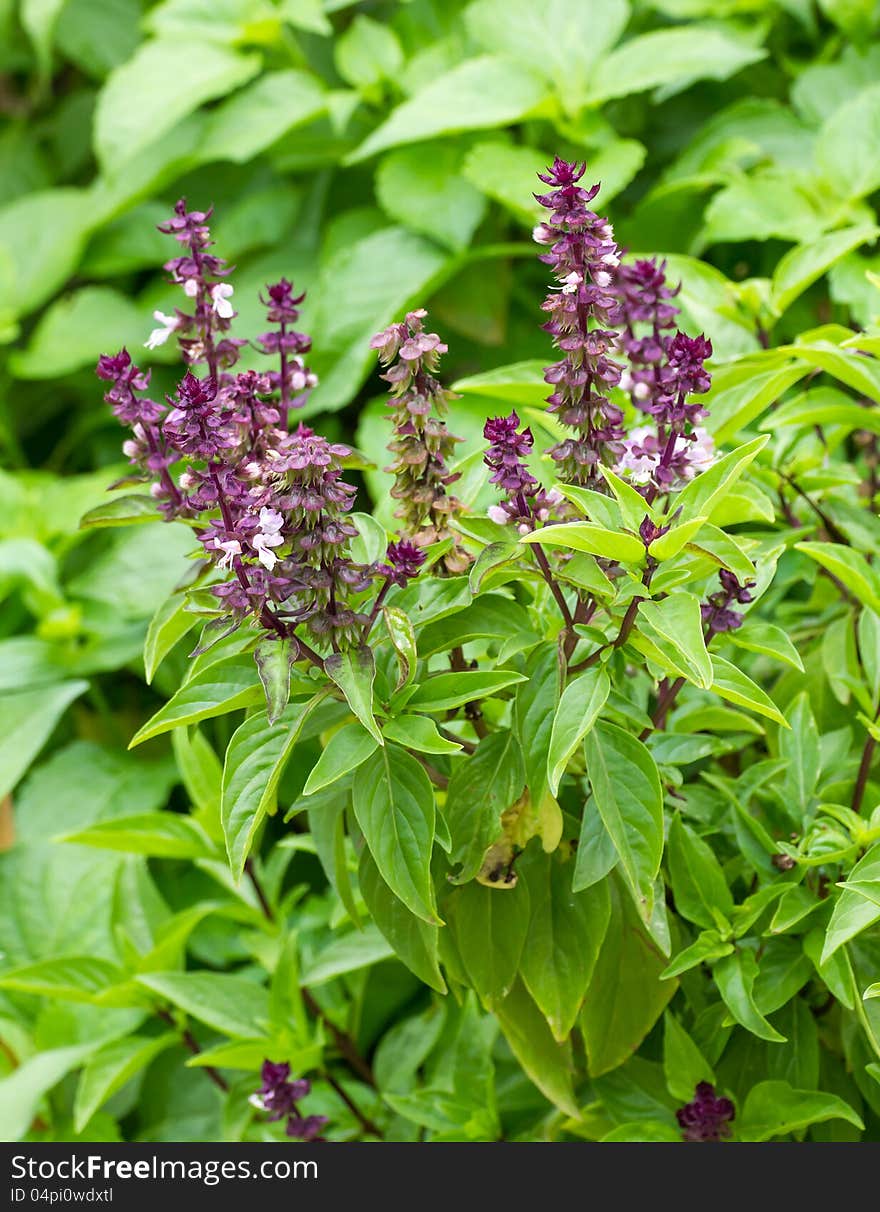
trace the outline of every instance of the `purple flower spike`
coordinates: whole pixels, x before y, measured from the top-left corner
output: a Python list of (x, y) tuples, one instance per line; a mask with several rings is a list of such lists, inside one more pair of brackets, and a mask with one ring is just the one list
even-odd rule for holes
[(619, 342), (627, 357), (631, 367), (622, 374), (620, 386), (629, 392), (633, 405), (649, 413), (659, 390), (659, 372), (665, 361), (669, 337), (667, 333), (674, 328), (679, 309), (668, 301), (678, 294), (680, 286), (673, 289), (666, 284), (665, 263), (653, 260), (636, 260), (632, 265), (622, 264), (618, 268), (615, 285), (623, 310), (623, 329)]
[(389, 582), (396, 585), (403, 586), (418, 575), (426, 559), (426, 553), (409, 541), (403, 539), (389, 544), (386, 552), (388, 563), (380, 565), (380, 570)]
[(612, 287), (620, 258), (609, 222), (588, 208), (600, 187), (584, 188), (579, 185), (586, 165), (555, 158), (552, 167), (538, 177), (552, 188), (552, 192), (535, 197), (550, 212), (549, 219), (535, 228), (535, 240), (551, 249), (539, 258), (551, 267), (557, 284), (542, 305), (549, 318), (544, 325), (563, 358), (545, 371), (545, 380), (554, 389), (547, 399), (548, 408), (572, 434), (549, 450), (562, 479), (579, 484), (604, 486), (598, 467), (600, 462), (614, 463), (621, 452), (624, 435), (622, 411), (608, 399), (607, 391), (619, 383), (622, 368), (609, 357), (620, 336), (616, 329), (624, 313)]
[(676, 1115), (685, 1142), (719, 1142), (729, 1137), (731, 1133), (730, 1123), (735, 1119), (735, 1107), (729, 1099), (717, 1097), (714, 1086), (707, 1082), (701, 1082), (696, 1087), (693, 1100), (677, 1110)]
[(267, 309), (267, 320), (278, 328), (262, 334), (256, 339), (264, 353), (279, 357), (280, 370), (268, 374), (272, 387), (279, 392), (282, 416), (287, 424), (289, 409), (302, 407), (319, 380), (304, 362), (304, 357), (311, 349), (311, 339), (305, 334), (295, 331), (291, 327), (299, 318), (299, 305), (305, 300), (305, 292), (295, 295), (292, 282), (283, 277), (279, 282), (266, 286), (266, 294), (260, 296), (260, 300)]
[(311, 1093), (311, 1082), (307, 1079), (290, 1080), (290, 1067), (288, 1063), (274, 1063), (265, 1060), (261, 1070), (261, 1087), (249, 1100), (258, 1109), (268, 1113), (270, 1122), (287, 1118), (286, 1132), (288, 1136), (311, 1142), (320, 1139), (319, 1133), (329, 1120), (324, 1116), (301, 1116), (297, 1103)]
[(448, 349), (438, 335), (424, 331), (425, 310), (418, 309), (407, 314), (403, 322), (393, 324), (370, 341), (387, 373), (382, 376), (390, 386), (389, 406), (394, 430), (389, 446), (394, 461), (386, 470), (394, 474), (395, 482), (390, 494), (401, 503), (394, 515), (402, 521), (405, 532), (416, 546), (425, 546), (449, 538), (453, 540), (452, 548), (443, 556), (443, 565), (448, 573), (462, 573), (471, 562), (449, 524), (462, 506), (447, 490), (459, 477), (448, 470), (448, 462), (460, 440), (449, 433), (443, 419), (451, 395), (435, 377), (440, 357)]
[(753, 600), (753, 595), (750, 591), (754, 588), (755, 582), (750, 581), (741, 586), (735, 575), (723, 568), (718, 575), (722, 586), (721, 590), (709, 596), (706, 603), (701, 605), (702, 618), (708, 629), (707, 635), (732, 631), (737, 629), (742, 625), (743, 615), (729, 608), (734, 603), (747, 604)]
[(526, 466), (525, 461), (533, 446), (533, 436), (529, 427), (519, 430), (520, 420), (515, 411), (506, 417), (490, 418), (484, 425), (484, 437), (491, 444), (483, 459), (492, 472), (490, 479), (506, 498), (501, 504), (490, 508), (489, 517), (502, 524), (512, 521), (525, 531), (533, 528), (536, 521), (546, 521), (550, 515), (552, 506), (558, 503), (556, 497), (544, 492), (540, 484)]

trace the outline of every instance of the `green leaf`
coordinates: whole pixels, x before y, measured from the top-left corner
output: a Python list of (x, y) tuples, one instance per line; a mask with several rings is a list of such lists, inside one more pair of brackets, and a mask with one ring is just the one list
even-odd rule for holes
[(426, 292), (430, 284), (441, 279), (449, 264), (449, 254), (439, 249), (436, 244), (398, 225), (374, 231), (360, 239), (346, 242), (323, 262), (315, 287), (311, 324), (316, 352), (310, 360), (321, 380), (309, 403), (308, 411), (340, 409), (352, 399), (375, 362), (375, 353), (369, 349), (369, 339)]
[(518, 603), (500, 593), (485, 593), (462, 611), (427, 624), (420, 632), (418, 644), (420, 654), (424, 657), (478, 639), (490, 638), (497, 641), (524, 641), (531, 635), (536, 642), (538, 637), (532, 630), (528, 612)]
[(880, 85), (874, 84), (863, 90), (835, 111), (823, 125), (816, 141), (814, 155), (818, 171), (836, 194), (856, 200), (871, 193), (880, 185), (880, 171), (877, 166), (880, 161)]
[(833, 1119), (843, 1119), (863, 1131), (864, 1125), (858, 1114), (841, 1098), (829, 1093), (794, 1089), (787, 1081), (764, 1081), (751, 1088), (737, 1122), (737, 1137), (744, 1141), (759, 1142), (801, 1131), (813, 1124)]
[[(844, 885), (835, 902), (821, 955), (821, 963), (828, 963), (839, 948), (873, 925), (880, 917), (880, 904), (867, 899), (854, 888)], [(880, 884), (880, 844), (875, 843), (851, 870), (847, 883), (858, 884)]]
[(648, 917), (653, 899), (653, 884), (659, 870), (663, 847), (663, 798), (659, 775), (655, 762), (647, 748), (631, 734), (612, 724), (600, 721), (587, 736), (585, 748), (588, 776), (599, 812), (618, 853), (621, 869), (634, 898)]
[[(141, 346), (150, 328), (150, 316), (145, 310), (113, 288), (90, 285), (58, 299), (44, 312), (25, 349), (13, 353), (9, 365), (16, 378), (28, 380), (46, 380), (58, 378), (95, 363), (102, 351), (127, 346)], [(155, 520), (160, 516), (154, 499), (135, 497), (132, 502), (149, 502), (149, 511), (135, 507), (131, 514), (119, 513), (122, 521), (114, 522), (112, 512), (106, 516), (103, 511), (112, 510), (119, 499), (88, 513), (80, 524), (86, 526), (130, 524), (140, 520)]]
[(786, 712), (791, 729), (779, 733), (779, 758), (786, 760), (786, 771), (782, 789), (785, 804), (797, 817), (806, 816), (816, 794), (821, 767), (820, 741), (816, 722), (812, 713), (807, 692), (802, 692)]
[(655, 559), (661, 561), (673, 558), (686, 546), (690, 543), (706, 522), (706, 517), (697, 517), (672, 528), (655, 540), (649, 546), (649, 554)]
[(324, 671), (342, 691), (355, 716), (380, 746), (385, 743), (373, 714), (373, 683), (375, 675), (375, 665), (372, 651), (369, 647), (363, 646), (340, 653), (334, 653), (324, 659)]
[(404, 612), (393, 607), (385, 607), (382, 611), (382, 618), (398, 660), (398, 680), (394, 691), (399, 691), (412, 682), (415, 676), (418, 660), (417, 643), (412, 623)]
[(540, 107), (546, 98), (546, 86), (534, 70), (507, 59), (487, 55), (466, 61), (424, 86), (412, 97), (401, 104), (357, 149), (349, 158), (349, 162), (357, 162), (386, 149), (461, 131), (497, 127), (516, 122)]
[[(789, 250), (778, 263), (773, 275), (771, 287), (771, 304), (777, 314), (781, 315), (795, 300), (804, 291), (838, 261), (855, 248), (874, 239), (878, 233), (877, 226), (862, 224), (833, 232), (809, 243)], [(878, 98), (878, 131), (880, 131), (880, 98)]]
[(138, 495), (118, 497), (87, 512), (80, 520), (80, 529), (125, 526), (157, 521), (160, 516), (157, 510), (155, 500), (148, 495)]
[(711, 687), (713, 680), (712, 662), (706, 649), (699, 599), (692, 594), (684, 592), (674, 592), (659, 602), (644, 600), (638, 604), (638, 626), (664, 650), (674, 652), (676, 660), (688, 671), (689, 680), (702, 689)]
[(243, 722), (232, 736), (225, 755), (222, 786), (221, 819), (230, 867), (236, 879), (240, 878), (257, 830), (267, 813), (274, 808), (279, 780), (302, 729), (312, 711), (325, 695), (323, 690), (307, 702), (290, 705), (275, 725), (269, 726), (260, 712)]
[(478, 594), (485, 579), (496, 569), (502, 568), (511, 563), (519, 557), (521, 553), (518, 542), (497, 541), (489, 544), (481, 550), (471, 568), (468, 579), (470, 590), (474, 595)]
[(77, 1086), (73, 1111), (75, 1132), (81, 1133), (98, 1110), (132, 1078), (144, 1069), (162, 1052), (180, 1043), (178, 1033), (170, 1032), (154, 1037), (132, 1036), (110, 1041), (91, 1055), (84, 1066)]
[(769, 440), (769, 435), (764, 435), (742, 446), (719, 459), (713, 466), (691, 481), (676, 498), (676, 508), (681, 511), (681, 518), (685, 520), (699, 516), (710, 518), (713, 512), (721, 503)]
[(155, 972), (136, 976), (137, 982), (158, 996), (224, 1035), (241, 1038), (252, 1038), (269, 1019), (269, 1002), (267, 989), (251, 980), (221, 972)]
[(456, 381), (452, 389), (461, 394), (473, 394), (519, 405), (541, 405), (547, 394), (547, 386), (543, 376), (543, 363), (537, 359), (500, 367)]
[(581, 741), (595, 724), (610, 692), (610, 681), (604, 669), (594, 666), (568, 683), (560, 698), (553, 720), (547, 758), (547, 778), (551, 792), (555, 796), (568, 763)]
[(95, 219), (87, 192), (69, 187), (27, 194), (0, 208), (0, 281), (12, 302), (12, 316), (27, 314), (55, 293), (73, 273), (80, 259), (87, 236)]
[(422, 766), (398, 746), (392, 745), (380, 750), (369, 759), (354, 782), (353, 805), (355, 816), (382, 878), (410, 911), (430, 924), (438, 924), (430, 866), (435, 829), (435, 806), (432, 786)]
[(380, 163), (376, 176), (376, 197), (390, 218), (434, 238), (454, 250), (467, 247), (485, 212), (485, 200), (478, 190), (460, 175), (461, 149), (455, 144), (431, 144), (400, 149), (387, 155)]
[(775, 1043), (784, 1043), (785, 1039), (766, 1019), (758, 1010), (753, 997), (753, 989), (758, 973), (758, 966), (751, 951), (742, 950), (719, 960), (713, 970), (713, 977), (726, 1006), (734, 1020), (757, 1037)]
[(394, 949), (375, 925), (369, 924), (362, 930), (351, 931), (331, 941), (322, 947), (310, 964), (304, 966), (302, 981), (309, 987), (314, 987), (340, 976), (359, 971), (394, 956)]
[(308, 796), (330, 785), (343, 776), (361, 765), (378, 748), (375, 740), (359, 723), (351, 723), (344, 726), (332, 734), (318, 761), (310, 773), (303, 789), (303, 795)]
[(711, 690), (722, 698), (739, 706), (747, 707), (787, 728), (789, 723), (766, 693), (735, 666), (721, 657), (712, 655), (713, 680)]
[(703, 931), (694, 943), (677, 954), (674, 960), (668, 964), (661, 974), (661, 979), (670, 979), (690, 970), (704, 962), (709, 962), (733, 953), (734, 947), (732, 943), (722, 940), (717, 930)]
[(19, 1141), (28, 1134), (43, 1096), (100, 1046), (101, 1040), (93, 1040), (88, 1043), (50, 1049), (40, 1052), (26, 1060), (0, 1080), (0, 1138), (4, 1141)]
[(394, 741), (405, 748), (412, 749), (422, 753), (437, 754), (454, 754), (462, 752), (462, 746), (445, 738), (440, 733), (436, 724), (427, 716), (404, 714), (383, 724), (383, 732), (387, 740)]
[(474, 880), (458, 888), (443, 902), (443, 910), (454, 936), (459, 955), (474, 988), (487, 1009), (494, 1009), (509, 993), (515, 981), (529, 926), (529, 892), (524, 882), (519, 880), (514, 887), (499, 889), (489, 888)]
[(220, 160), (243, 164), (253, 159), (291, 130), (322, 115), (327, 109), (326, 95), (321, 81), (311, 73), (288, 69), (266, 73), (246, 88), (235, 93), (211, 111), (198, 151), (198, 157), (201, 162)]
[(784, 630), (776, 625), (750, 619), (745, 625), (727, 634), (727, 638), (737, 646), (746, 650), (770, 655), (792, 666), (802, 673), (804, 667), (799, 653)]
[(795, 544), (795, 549), (801, 551), (830, 572), (868, 608), (880, 616), (880, 576), (861, 553), (845, 545), (823, 542), (806, 542)]
[(570, 550), (583, 551), (596, 556), (625, 563), (642, 564), (646, 554), (644, 544), (632, 535), (607, 529), (589, 522), (573, 522), (547, 527), (524, 536), (520, 542), (527, 544), (540, 542), (544, 546), (553, 546)]
[(673, 818), (669, 829), (668, 858), (673, 893), (677, 911), (689, 920), (709, 930), (718, 926), (717, 916), (728, 918), (733, 908), (733, 899), (720, 865), (711, 848), (683, 820), (678, 812)]
[(802, 428), (811, 428), (817, 425), (839, 427), (848, 432), (862, 430), (880, 434), (880, 417), (876, 410), (851, 402), (849, 397), (838, 389), (817, 387), (799, 395), (789, 402), (778, 406), (763, 424), (762, 428), (775, 430), (779, 427), (796, 426)]
[(667, 1011), (664, 1016), (664, 1032), (663, 1065), (667, 1088), (673, 1097), (685, 1103), (690, 1101), (698, 1084), (707, 1081), (714, 1084), (716, 1080), (713, 1069), (675, 1015)]
[(248, 81), (259, 71), (260, 57), (255, 54), (246, 55), (210, 42), (165, 38), (144, 42), (130, 59), (112, 72), (99, 95), (95, 114), (94, 145), (99, 164), (108, 176), (118, 174), (123, 166), (203, 103), (230, 92)]
[(525, 679), (520, 673), (500, 671), (468, 671), (436, 674), (419, 684), (408, 702), (409, 707), (426, 713), (451, 709), (482, 698), (493, 696)]
[(266, 698), (268, 723), (274, 724), (286, 708), (289, 700), (291, 671), (297, 652), (293, 640), (271, 637), (261, 641), (253, 652), (258, 672)]
[(119, 817), (60, 835), (55, 841), (148, 856), (180, 859), (217, 858), (215, 848), (199, 825), (189, 817), (168, 811)]
[(359, 860), (358, 883), (367, 908), (377, 927), (393, 948), (396, 955), (421, 981), (441, 994), (446, 993), (447, 989), (438, 965), (438, 927), (427, 923), (413, 914), (391, 890), (382, 878), (369, 850), (363, 849)]
[(580, 1113), (572, 1085), (574, 1067), (569, 1043), (560, 1044), (553, 1037), (546, 1021), (521, 982), (517, 982), (506, 998), (496, 1006), (494, 1012), (512, 1052), (525, 1072), (547, 1099), (566, 1114), (579, 1118)]
[(474, 754), (458, 763), (453, 771), (448, 788), (444, 813), (453, 840), (449, 863), (461, 866), (453, 882), (466, 884), (479, 872), (487, 848), (501, 835), (501, 815), (516, 803), (523, 791), (525, 776), (522, 753), (515, 737), (508, 731), (498, 731), (481, 740)]
[(98, 957), (86, 956), (71, 956), (47, 960), (13, 969), (0, 974), (0, 988), (12, 991), (78, 1002), (93, 1003), (107, 989), (125, 980), (125, 972), (116, 965)]
[(608, 882), (612, 908), (609, 924), (579, 1020), (586, 1048), (590, 1075), (594, 1078), (615, 1069), (636, 1051), (676, 991), (676, 982), (660, 980), (665, 961), (659, 950), (643, 929), (628, 897), (622, 895), (614, 879)]
[(522, 978), (533, 999), (546, 1018), (557, 1041), (562, 1042), (567, 1038), (576, 1020), (592, 977), (610, 917), (610, 900), (606, 882), (597, 883), (585, 891), (572, 892), (573, 861), (563, 861), (560, 851), (548, 856), (532, 846), (518, 867), (518, 875), (527, 882), (531, 911), (528, 932), (519, 965)]
[(18, 782), (49, 738), (68, 706), (88, 689), (87, 681), (78, 680), (58, 683), (29, 690), (0, 694), (0, 797), (6, 795)]
[(225, 714), (258, 703), (262, 694), (251, 655), (237, 655), (219, 661), (205, 669), (186, 683), (172, 697), (135, 735), (128, 746), (132, 748), (175, 727), (197, 723), (202, 720)]
[(349, 84), (369, 94), (374, 86), (385, 80), (392, 80), (396, 78), (403, 64), (403, 52), (398, 37), (392, 28), (363, 14), (357, 14), (344, 33), (336, 38), (334, 45), (334, 61), (340, 76)]
[(144, 663), (146, 683), (150, 684), (160, 664), (181, 638), (194, 628), (198, 621), (198, 616), (186, 610), (186, 599), (182, 594), (174, 593), (162, 602), (151, 619), (144, 644)]
[(465, 21), (468, 31), (486, 50), (507, 55), (542, 72), (559, 91), (560, 99), (568, 112), (575, 113), (582, 107), (595, 64), (618, 40), (629, 18), (628, 0), (593, 0), (588, 7), (577, 0), (549, 0), (538, 9), (526, 0), (478, 0), (465, 9)]
[(588, 99), (593, 104), (662, 86), (675, 89), (684, 87), (696, 79), (727, 79), (745, 67), (764, 58), (766, 51), (754, 47), (744, 40), (733, 38), (716, 27), (693, 25), (676, 29), (655, 31), (627, 40), (600, 61), (591, 76)]

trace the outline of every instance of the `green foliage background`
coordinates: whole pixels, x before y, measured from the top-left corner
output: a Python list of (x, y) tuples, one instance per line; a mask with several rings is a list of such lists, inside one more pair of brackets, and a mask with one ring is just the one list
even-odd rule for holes
[[(877, 373), (847, 371), (843, 324), (870, 327), (877, 313), (876, 194), (880, 184), (880, 12), (874, 0), (420, 0), (387, 4), (310, 0), (0, 0), (0, 574), (0, 793), (12, 795), (15, 845), (0, 859), (0, 945), (5, 969), (68, 954), (94, 957), (93, 993), (128, 947), (153, 955), (144, 973), (178, 965), (187, 946), (195, 968), (224, 973), (224, 999), (210, 985), (160, 991), (205, 1031), (237, 1040), (215, 1063), (253, 1071), (261, 1054), (248, 1039), (296, 983), (295, 956), (261, 933), (252, 891), (234, 886), (197, 831), (100, 849), (52, 839), (167, 806), (209, 815), (220, 791), (218, 758), (232, 727), (216, 722), (210, 748), (198, 732), (127, 754), (127, 740), (173, 690), (186, 663), (178, 650), (146, 688), (140, 656), (148, 621), (179, 578), (190, 538), (160, 524), (82, 533), (77, 522), (123, 468), (119, 432), (92, 374), (97, 355), (125, 344), (152, 364), (158, 391), (173, 386), (172, 350), (141, 351), (154, 309), (172, 310), (175, 294), (158, 268), (171, 252), (156, 228), (178, 196), (216, 208), (219, 251), (233, 262), (241, 332), (260, 330), (259, 287), (284, 273), (310, 292), (301, 327), (312, 334), (321, 384), (307, 407), (327, 434), (354, 440), (381, 469), (385, 436), (368, 337), (418, 303), (451, 346), (444, 373), (464, 381), (490, 368), (549, 356), (538, 305), (546, 275), (531, 244), (533, 174), (557, 153), (586, 159), (622, 245), (669, 256), (671, 280), (684, 279), (682, 327), (711, 335), (716, 350), (715, 437), (732, 438), (808, 371), (839, 371), (830, 392), (875, 393)], [(372, 925), (352, 940), (315, 858), (328, 839), (291, 833), (262, 873), (273, 896), (294, 895), (304, 981), (322, 992), (322, 1007), (373, 1059), (393, 1138), (602, 1137), (633, 1121), (669, 1124), (670, 1108), (692, 1092), (679, 1078), (663, 1086), (661, 1025), (650, 1058), (614, 1056), (579, 1120), (554, 1092), (539, 1093), (476, 1000), (439, 1010)], [(236, 1139), (256, 1132), (246, 1103), (252, 1071), (222, 1101), (197, 1068), (186, 1068), (177, 1032), (132, 1036), (147, 1011), (90, 1003), (80, 970), (71, 981), (0, 994), (0, 1136), (7, 1139)], [(754, 1080), (818, 1087), (818, 1043), (770, 1064), (764, 1040), (745, 1034), (734, 1060)], [(876, 1135), (880, 1090), (862, 1039), (821, 1088), (848, 1099)], [(450, 425), (472, 443), (499, 402), (517, 398), (505, 378), (463, 391)], [(694, 1070), (693, 1042), (667, 1017), (665, 1048), (676, 1073)], [(807, 688), (819, 721), (841, 697), (818, 663)], [(329, 1086), (313, 1095), (343, 1138), (359, 1127)], [(800, 332), (819, 328), (843, 362), (787, 348)], [(792, 1001), (785, 1033), (815, 1037), (812, 1015)], [(364, 486), (387, 522), (386, 480), (368, 470)], [(814, 1115), (775, 1122), (797, 1132), (840, 1111), (828, 1103)], [(287, 771), (281, 800), (295, 801), (309, 767)], [(852, 1113), (813, 1133), (859, 1136)], [(862, 536), (869, 555), (880, 550), (872, 513)], [(819, 494), (846, 481), (823, 478), (804, 455)], [(550, 1036), (532, 1064), (553, 1070)], [(880, 976), (866, 948), (862, 987)], [(769, 345), (783, 351), (775, 362), (751, 362)], [(371, 1109), (380, 1097), (366, 1085), (359, 1094)]]

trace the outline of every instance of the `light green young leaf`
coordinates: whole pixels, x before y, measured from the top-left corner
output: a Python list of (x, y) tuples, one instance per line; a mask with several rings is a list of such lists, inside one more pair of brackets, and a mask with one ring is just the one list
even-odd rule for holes
[(764, 435), (723, 456), (709, 469), (688, 483), (675, 500), (676, 509), (680, 510), (682, 521), (701, 516), (711, 519), (712, 513), (723, 501), (725, 497), (741, 477), (769, 439), (769, 435)]
[(219, 160), (243, 164), (253, 159), (287, 132), (316, 118), (325, 112), (327, 103), (322, 82), (314, 75), (302, 71), (286, 69), (266, 73), (246, 88), (234, 93), (211, 111), (198, 151), (198, 159), (204, 163)]
[(713, 970), (715, 982), (724, 1001), (734, 1020), (757, 1037), (775, 1043), (782, 1043), (786, 1040), (758, 1011), (753, 995), (753, 989), (758, 973), (758, 966), (752, 952), (743, 950), (718, 960)]
[(778, 708), (762, 689), (735, 666), (721, 657), (713, 655), (711, 659), (713, 672), (712, 692), (724, 699), (737, 705), (749, 708), (787, 728), (788, 723)]
[(852, 548), (839, 544), (822, 542), (796, 543), (795, 548), (811, 558), (829, 571), (849, 589), (863, 605), (880, 615), (880, 577), (862, 554)]
[(559, 1044), (553, 1037), (548, 1024), (521, 982), (517, 982), (506, 998), (496, 1006), (494, 1011), (509, 1046), (525, 1072), (543, 1094), (565, 1114), (579, 1117), (579, 1108), (573, 1089), (573, 1061), (569, 1042)]
[(569, 760), (579, 744), (595, 723), (608, 697), (610, 690), (610, 681), (604, 669), (595, 666), (569, 682), (562, 694), (554, 716), (547, 757), (547, 778), (551, 792), (555, 796)]
[(435, 722), (428, 716), (405, 714), (386, 722), (383, 726), (383, 732), (387, 740), (394, 741), (404, 747), (428, 754), (454, 754), (462, 752), (462, 746), (441, 735)]
[(222, 1034), (236, 1038), (251, 1038), (263, 1028), (269, 1017), (268, 989), (252, 981), (239, 976), (218, 972), (154, 972), (137, 976), (137, 982), (166, 1002), (170, 1003)]
[(153, 1059), (169, 1048), (179, 1044), (179, 1037), (175, 1031), (153, 1037), (133, 1036), (112, 1040), (91, 1055), (84, 1066), (77, 1086), (73, 1111), (75, 1132), (82, 1133), (91, 1118), (106, 1102), (130, 1080), (149, 1065)]
[(788, 1082), (775, 1080), (758, 1083), (750, 1090), (737, 1123), (737, 1137), (744, 1141), (759, 1142), (801, 1131), (813, 1124), (833, 1119), (843, 1119), (863, 1131), (864, 1125), (858, 1114), (841, 1098), (830, 1093), (794, 1089)]
[(392, 152), (381, 161), (376, 176), (376, 194), (379, 202), (390, 218), (437, 239), (454, 250), (465, 248), (482, 219), (486, 206), (485, 199), (460, 173), (461, 150), (456, 146), (437, 143), (404, 148)]
[(669, 829), (668, 858), (671, 881), (676, 908), (685, 918), (709, 930), (718, 926), (718, 915), (726, 919), (732, 911), (734, 902), (720, 865), (711, 848), (683, 820), (678, 812), (673, 818)]
[(55, 839), (60, 842), (147, 856), (183, 859), (216, 858), (215, 847), (197, 823), (189, 817), (168, 811), (118, 817), (61, 835)]
[(784, 662), (803, 672), (803, 664), (799, 653), (783, 629), (773, 624), (750, 619), (745, 625), (729, 633), (727, 638), (737, 646), (749, 651), (764, 653)]
[(332, 734), (318, 761), (310, 773), (303, 789), (303, 795), (309, 796), (329, 785), (361, 765), (378, 748), (375, 739), (358, 723), (351, 723), (344, 726)]
[[(777, 265), (772, 278), (771, 303), (776, 313), (780, 315), (793, 303), (796, 298), (838, 261), (855, 248), (874, 239), (878, 233), (877, 227), (872, 224), (861, 224), (827, 234), (807, 244), (795, 247), (785, 254)], [(878, 128), (880, 128), (880, 101), (878, 101)]]
[(219, 661), (205, 669), (183, 685), (159, 711), (139, 729), (128, 746), (132, 748), (175, 727), (197, 723), (202, 720), (225, 714), (258, 703), (262, 693), (253, 659), (249, 654), (232, 656)]
[(418, 685), (407, 706), (419, 711), (432, 712), (455, 708), (469, 702), (496, 695), (502, 691), (525, 680), (520, 673), (500, 671), (466, 671), (459, 673), (444, 673), (432, 675)]
[(674, 592), (659, 602), (647, 600), (640, 602), (638, 609), (638, 625), (662, 649), (673, 650), (679, 663), (687, 669), (690, 680), (701, 689), (708, 689), (713, 683), (713, 670), (711, 660), (705, 646), (699, 600), (692, 594), (684, 592)]
[(547, 527), (524, 536), (520, 541), (525, 544), (539, 543), (543, 546), (550, 546), (579, 551), (625, 563), (642, 564), (645, 558), (645, 548), (641, 540), (630, 534), (610, 530), (590, 522), (573, 522)]

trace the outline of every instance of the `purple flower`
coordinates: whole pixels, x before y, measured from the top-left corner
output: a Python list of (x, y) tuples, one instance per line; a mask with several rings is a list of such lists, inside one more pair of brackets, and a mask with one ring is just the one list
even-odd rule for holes
[(675, 317), (680, 310), (668, 301), (679, 293), (680, 286), (674, 289), (667, 285), (665, 275), (665, 261), (658, 264), (656, 259), (636, 261), (632, 264), (620, 264), (614, 284), (623, 309), (623, 330), (620, 337), (620, 346), (627, 356), (630, 366), (622, 375), (620, 386), (628, 391), (635, 406), (648, 412), (658, 390), (660, 366), (664, 363), (669, 339), (665, 332), (675, 327)]
[(647, 514), (639, 527), (639, 535), (646, 548), (657, 539), (669, 531), (670, 526), (657, 526)]
[(489, 516), (502, 524), (511, 521), (531, 530), (535, 520), (546, 521), (556, 500), (544, 492), (539, 482), (529, 471), (525, 461), (533, 446), (533, 436), (529, 427), (519, 430), (520, 420), (515, 411), (506, 417), (490, 418), (484, 425), (484, 437), (490, 444), (483, 460), (492, 471), (490, 481), (497, 486), (506, 498), (502, 505), (490, 507)]
[(707, 1082), (701, 1082), (696, 1087), (693, 1100), (677, 1110), (676, 1117), (682, 1130), (683, 1139), (687, 1142), (719, 1142), (729, 1137), (731, 1133), (730, 1123), (735, 1119), (735, 1107), (729, 1099), (717, 1097), (714, 1086)]
[(380, 565), (379, 571), (383, 574), (390, 583), (402, 586), (418, 575), (426, 558), (425, 552), (407, 540), (403, 539), (388, 545), (386, 554), (388, 563)]
[(442, 558), (446, 572), (461, 573), (471, 561), (449, 524), (462, 506), (447, 490), (459, 477), (448, 470), (448, 463), (459, 440), (449, 433), (442, 417), (446, 412), (450, 395), (434, 377), (441, 355), (447, 348), (438, 335), (424, 331), (425, 310), (419, 309), (407, 314), (403, 322), (394, 324), (373, 338), (370, 344), (387, 370), (383, 377), (390, 386), (389, 406), (392, 410), (393, 437), (388, 446), (394, 460), (387, 470), (394, 474), (395, 482), (390, 494), (401, 504), (394, 515), (402, 521), (405, 533), (416, 546), (422, 547), (450, 538), (453, 546)]
[(619, 454), (624, 435), (622, 410), (610, 402), (606, 392), (619, 383), (622, 367), (609, 356), (619, 337), (616, 327), (622, 317), (621, 303), (613, 291), (614, 274), (619, 264), (619, 251), (609, 222), (588, 209), (600, 186), (585, 189), (578, 184), (585, 171), (585, 164), (555, 158), (552, 167), (538, 177), (552, 188), (552, 192), (535, 197), (550, 212), (549, 219), (535, 230), (539, 243), (552, 245), (540, 259), (550, 266), (558, 284), (542, 305), (549, 318), (543, 326), (564, 357), (545, 372), (545, 380), (554, 389), (547, 399), (548, 408), (572, 434), (550, 450), (563, 480), (599, 486), (602, 481), (597, 465), (602, 461), (613, 462)]
[(736, 576), (724, 568), (719, 573), (722, 589), (707, 597), (707, 602), (701, 605), (702, 620), (707, 626), (707, 639), (710, 635), (736, 630), (742, 625), (743, 615), (729, 608), (734, 603), (746, 604), (754, 600), (751, 591), (756, 582), (750, 581), (741, 586)]
[(302, 1116), (296, 1104), (311, 1093), (311, 1082), (307, 1079), (290, 1080), (290, 1065), (286, 1063), (275, 1063), (265, 1060), (261, 1069), (261, 1087), (248, 1101), (258, 1109), (269, 1113), (270, 1122), (287, 1118), (286, 1135), (308, 1141), (315, 1141), (328, 1120), (325, 1116)]
[(280, 396), (281, 410), (286, 424), (290, 423), (288, 409), (302, 407), (308, 399), (308, 394), (318, 383), (317, 377), (306, 365), (302, 357), (311, 350), (311, 338), (290, 328), (299, 318), (299, 306), (305, 298), (305, 292), (295, 295), (292, 282), (283, 277), (279, 282), (267, 285), (266, 294), (259, 297), (267, 311), (267, 320), (278, 329), (265, 332), (256, 338), (264, 353), (279, 357), (279, 371), (270, 372), (270, 382)]
[(296, 1138), (308, 1143), (318, 1142), (325, 1139), (319, 1134), (329, 1121), (328, 1116), (316, 1115), (311, 1115), (306, 1117), (292, 1116), (287, 1120), (286, 1133), (289, 1137)]
[(623, 450), (616, 466), (618, 474), (627, 475), (632, 483), (639, 486), (653, 486), (676, 487), (709, 468), (716, 459), (713, 437), (702, 427), (696, 427), (688, 434), (676, 432), (672, 446), (668, 448), (669, 439), (661, 439), (651, 428), (644, 426), (632, 430), (623, 444)]

